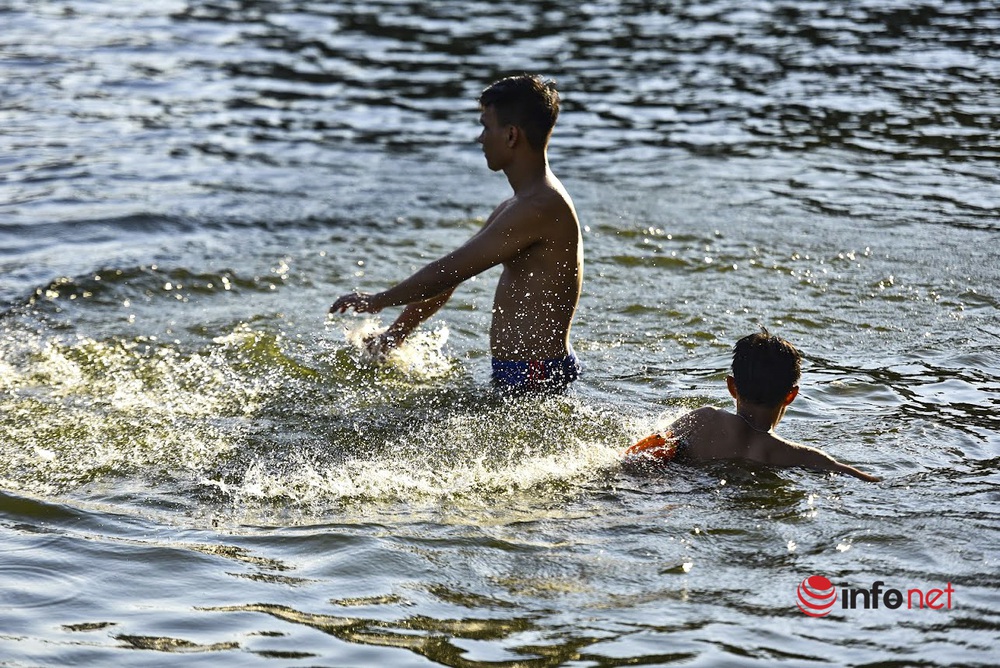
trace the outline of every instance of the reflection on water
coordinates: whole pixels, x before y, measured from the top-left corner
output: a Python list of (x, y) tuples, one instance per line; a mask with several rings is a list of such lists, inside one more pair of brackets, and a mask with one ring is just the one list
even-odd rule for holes
[(208, 611), (262, 613), (290, 623), (305, 625), (347, 642), (380, 647), (392, 647), (411, 651), (441, 665), (453, 666), (557, 666), (577, 656), (580, 646), (564, 647), (547, 645), (542, 653), (539, 647), (525, 647), (504, 651), (518, 657), (515, 661), (474, 661), (465, 657), (473, 645), (462, 641), (507, 641), (519, 634), (526, 634), (536, 630), (528, 619), (436, 619), (419, 616), (412, 616), (393, 622), (364, 618), (305, 613), (286, 606), (259, 604), (247, 605), (208, 609)]

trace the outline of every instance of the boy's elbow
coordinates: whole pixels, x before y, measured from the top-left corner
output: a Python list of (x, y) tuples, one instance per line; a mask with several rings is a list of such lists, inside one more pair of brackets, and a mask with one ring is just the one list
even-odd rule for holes
[(852, 466), (843, 463), (817, 450), (812, 452), (813, 456), (812, 461), (802, 463), (805, 465), (816, 470), (822, 470), (849, 475), (868, 482), (880, 482), (881, 478), (864, 472)]
[(877, 476), (866, 473), (855, 468), (844, 464), (839, 464), (838, 470), (843, 473), (847, 474), (867, 482), (881, 482), (881, 478)]
[(881, 477), (869, 474), (859, 471), (855, 471), (855, 476), (865, 481), (874, 483), (883, 481)]

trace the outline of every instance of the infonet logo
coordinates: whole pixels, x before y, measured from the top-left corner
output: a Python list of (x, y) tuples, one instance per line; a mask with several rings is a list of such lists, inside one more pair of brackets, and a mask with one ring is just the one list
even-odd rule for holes
[(931, 589), (925, 592), (916, 588), (907, 589), (905, 593), (896, 588), (884, 588), (884, 581), (875, 581), (870, 589), (840, 588), (839, 594), (832, 582), (826, 577), (819, 575), (812, 575), (803, 580), (797, 587), (797, 605), (804, 614), (813, 617), (823, 617), (829, 614), (840, 600), (840, 609), (877, 609), (881, 606), (892, 610), (899, 609), (906, 602), (906, 609), (923, 608), (938, 609), (952, 609), (954, 590), (949, 582), (943, 589)]
[(797, 590), (798, 607), (805, 614), (814, 617), (821, 617), (829, 614), (837, 599), (837, 592), (830, 580), (820, 575), (814, 575), (807, 578), (800, 583)]

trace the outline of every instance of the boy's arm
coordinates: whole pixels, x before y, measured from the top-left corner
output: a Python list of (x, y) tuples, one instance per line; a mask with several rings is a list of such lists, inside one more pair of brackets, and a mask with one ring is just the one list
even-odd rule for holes
[(456, 250), (426, 265), (415, 273), (387, 290), (375, 294), (353, 293), (341, 297), (330, 307), (330, 313), (342, 313), (350, 309), (359, 312), (376, 313), (385, 308), (424, 301), (454, 289), (460, 283), (488, 269), (512, 259), (542, 238), (538, 221), (542, 212), (526, 204), (514, 203), (489, 220), (483, 228)]
[(869, 482), (879, 482), (880, 478), (863, 472), (853, 467), (840, 462), (819, 450), (799, 444), (783, 441), (785, 446), (774, 452), (768, 463), (785, 467), (799, 466), (822, 471), (830, 471), (847, 474)]
[(422, 301), (408, 304), (394, 322), (384, 332), (366, 341), (370, 351), (374, 353), (385, 353), (400, 346), (406, 339), (418, 326), (436, 313), (449, 299), (454, 291), (450, 289), (438, 295)]

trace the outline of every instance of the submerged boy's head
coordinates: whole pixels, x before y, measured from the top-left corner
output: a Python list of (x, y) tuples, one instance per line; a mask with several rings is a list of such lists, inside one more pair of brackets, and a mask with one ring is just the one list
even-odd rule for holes
[(743, 400), (768, 406), (779, 406), (785, 401), (791, 391), (797, 386), (801, 373), (801, 355), (791, 343), (779, 337), (770, 335), (766, 329), (762, 327), (761, 332), (741, 338), (735, 345), (733, 355), (732, 372), (737, 391)]
[(485, 89), (479, 97), (480, 108), (492, 107), (500, 124), (504, 126), (513, 125), (522, 129), (530, 146), (537, 150), (545, 149), (559, 113), (560, 99), (554, 82), (550, 80), (544, 81), (533, 75), (520, 75), (500, 79)]

